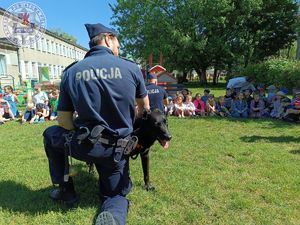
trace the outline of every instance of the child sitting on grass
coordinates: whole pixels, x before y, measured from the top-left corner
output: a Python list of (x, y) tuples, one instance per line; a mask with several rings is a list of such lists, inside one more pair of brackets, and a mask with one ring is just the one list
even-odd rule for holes
[(240, 92), (237, 99), (233, 102), (233, 106), (232, 117), (237, 118), (248, 118), (248, 109), (247, 102), (244, 98), (244, 94), (241, 92)]
[(201, 99), (204, 103), (206, 105), (208, 98), (208, 94), (209, 96), (210, 90), (209, 89), (205, 89), (204, 92), (204, 94), (201, 98)]
[(2, 122), (8, 121), (12, 119), (13, 121), (15, 118), (11, 110), (10, 105), (8, 102), (9, 101), (4, 100), (1, 96), (0, 101), (0, 113), (2, 118)]
[(206, 103), (206, 112), (208, 116), (212, 116), (216, 115), (216, 106), (215, 99), (213, 94), (209, 94), (208, 97), (208, 99)]
[(38, 103), (37, 105), (36, 103), (36, 108), (35, 112), (34, 121), (33, 123), (37, 123), (36, 124), (45, 122), (45, 118), (47, 115), (47, 111), (44, 104), (42, 103)]
[(284, 120), (292, 122), (300, 122), (300, 91), (297, 91), (295, 94), (295, 98), (293, 99), (291, 103), (291, 107), (287, 109), (287, 110), (283, 117)]
[(198, 92), (195, 96), (195, 98), (193, 102), (193, 103), (195, 107), (195, 114), (198, 115), (205, 116), (205, 105), (201, 98), (201, 94), (199, 93)]
[(183, 103), (183, 98), (184, 98), (182, 94), (179, 94), (176, 99), (176, 101), (174, 107), (174, 112), (175, 116), (181, 117), (185, 117), (184, 114), (184, 109), (185, 107)]
[(24, 114), (23, 112), (22, 121), (21, 119), (22, 124), (26, 122), (29, 122), (30, 124), (34, 122), (35, 113), (34, 104), (32, 103), (28, 103), (26, 107)]
[(278, 91), (273, 99), (272, 106), (273, 106), (270, 115), (272, 118), (281, 119), (284, 113), (284, 109), (282, 103), (282, 98), (286, 97), (285, 96), (285, 94), (281, 91), (279, 91), (279, 93)]
[(233, 101), (232, 94), (233, 94), (231, 89), (229, 87), (228, 89), (227, 87), (226, 92), (224, 96), (224, 103), (226, 108), (227, 108), (230, 112), (232, 107)]
[(191, 95), (187, 95), (186, 98), (186, 100), (184, 104), (184, 115), (187, 116), (194, 116), (195, 114), (195, 107), (192, 101), (192, 97)]
[(18, 116), (18, 112), (16, 102), (17, 104), (18, 100), (15, 94), (13, 94), (13, 90), (12, 86), (8, 85), (4, 87), (4, 92), (5, 92), (4, 96), (4, 100), (5, 100), (9, 103), (10, 107), (11, 110), (14, 116), (14, 117)]
[(52, 97), (50, 99), (50, 104), (51, 112), (50, 119), (51, 121), (56, 119), (57, 117), (57, 109), (59, 94), (59, 90), (56, 90), (52, 92)]
[(259, 93), (254, 93), (253, 96), (255, 98), (251, 101), (250, 108), (250, 117), (253, 118), (262, 118), (263, 116), (265, 107), (264, 106), (264, 101), (260, 99)]
[(218, 102), (216, 104), (216, 109), (217, 115), (221, 116), (222, 117), (229, 117), (231, 116), (230, 113), (225, 104), (225, 97), (223, 96), (221, 96), (218, 98)]

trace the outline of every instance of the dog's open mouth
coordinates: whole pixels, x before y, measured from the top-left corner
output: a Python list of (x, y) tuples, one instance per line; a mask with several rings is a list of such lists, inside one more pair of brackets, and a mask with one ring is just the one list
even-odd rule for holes
[(169, 141), (165, 140), (158, 140), (162, 147), (165, 149), (169, 148)]

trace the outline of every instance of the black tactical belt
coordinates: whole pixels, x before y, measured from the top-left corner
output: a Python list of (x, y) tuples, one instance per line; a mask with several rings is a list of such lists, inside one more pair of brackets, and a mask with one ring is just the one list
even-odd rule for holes
[(80, 145), (83, 140), (88, 140), (93, 144), (100, 143), (109, 145), (122, 148), (124, 149), (124, 153), (125, 155), (129, 155), (134, 148), (136, 147), (138, 140), (139, 139), (135, 136), (123, 138), (118, 138), (113, 136), (109, 136), (102, 133), (105, 129), (104, 127), (100, 125), (96, 125), (92, 130), (86, 127), (82, 127), (78, 130), (84, 131), (79, 135), (77, 136), (77, 140)]

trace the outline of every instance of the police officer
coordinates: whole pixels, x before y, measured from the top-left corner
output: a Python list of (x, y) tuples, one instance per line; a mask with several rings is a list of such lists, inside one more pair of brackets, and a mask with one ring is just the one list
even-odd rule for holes
[[(70, 155), (76, 159), (95, 163), (97, 170), (100, 175), (99, 185), (102, 207), (96, 221), (96, 225), (109, 224), (125, 225), (128, 208), (128, 201), (126, 197), (131, 188), (131, 181), (129, 175), (128, 157), (124, 151), (132, 140), (131, 135), (133, 131), (133, 122), (135, 115), (135, 103), (136, 101), (140, 116), (144, 108), (149, 109), (149, 102), (142, 74), (139, 68), (135, 63), (119, 58), (119, 44), (116, 31), (99, 24), (85, 24), (90, 40), (90, 49), (83, 60), (67, 68), (64, 72), (62, 77), (58, 107), (58, 126), (49, 127), (44, 133), (44, 144), (49, 163), (50, 174), (53, 184), (58, 184), (58, 188), (51, 190), (50, 199), (61, 201), (71, 206), (79, 200), (73, 184), (70, 162)], [(76, 110), (78, 117), (73, 121), (73, 114)]]
[(150, 109), (152, 110), (156, 108), (162, 111), (163, 112), (165, 112), (164, 105), (167, 106), (168, 104), (168, 97), (166, 92), (162, 87), (158, 86), (157, 85), (157, 78), (155, 74), (148, 74), (149, 82), (146, 86), (149, 98), (150, 104)]

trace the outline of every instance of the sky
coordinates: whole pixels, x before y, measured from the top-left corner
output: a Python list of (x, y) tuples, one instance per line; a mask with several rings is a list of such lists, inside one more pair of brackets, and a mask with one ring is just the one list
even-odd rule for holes
[[(30, 0), (25, 2), (31, 2), (35, 4), (41, 8), (44, 13), (46, 17), (47, 23), (46, 27), (48, 30), (52, 28), (59, 28), (65, 32), (73, 36), (77, 39), (77, 43), (82, 46), (88, 48), (88, 43), (89, 39), (88, 35), (84, 26), (85, 23), (101, 23), (106, 26), (112, 27), (111, 23), (112, 11), (109, 6), (109, 2), (112, 5), (116, 4), (116, 0), (80, 0), (76, 1), (72, 0)], [(21, 1), (5, 0), (0, 0), (0, 7), (6, 9), (15, 3), (19, 2)]]

